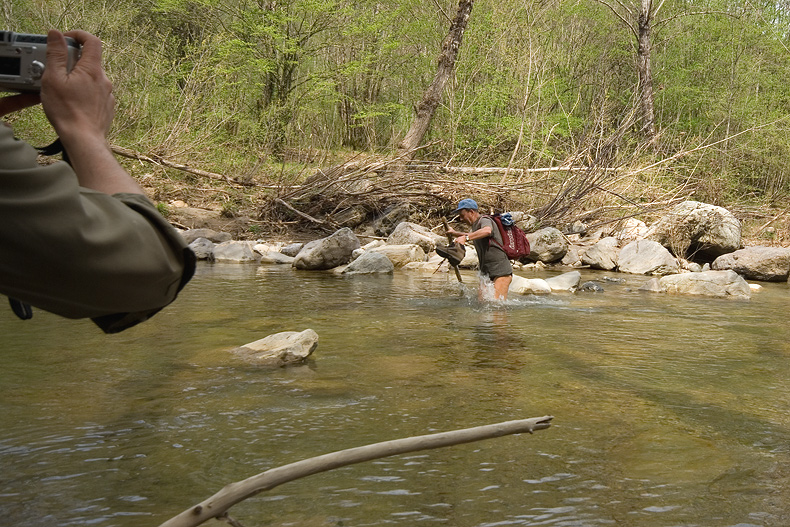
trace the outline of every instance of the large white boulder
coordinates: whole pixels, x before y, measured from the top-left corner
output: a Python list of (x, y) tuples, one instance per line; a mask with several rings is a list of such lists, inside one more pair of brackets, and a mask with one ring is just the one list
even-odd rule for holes
[(413, 262), (424, 262), (426, 259), (426, 253), (421, 247), (415, 244), (408, 244), (406, 245), (385, 245), (373, 248), (369, 252), (381, 254), (387, 257), (397, 269), (401, 268), (408, 263)]
[(568, 250), (568, 242), (561, 232), (557, 229), (553, 227), (547, 227), (526, 235), (530, 245), (530, 252), (528, 259), (534, 261), (540, 261), (546, 263), (550, 263), (558, 261), (564, 257)]
[(617, 267), (618, 256), (620, 251), (620, 242), (617, 238), (610, 236), (601, 239), (585, 251), (581, 259), (582, 263), (594, 269), (598, 269), (610, 271)]
[(550, 294), (552, 290), (551, 286), (543, 279), (530, 279), (514, 274), (508, 291), (511, 293), (523, 295), (534, 294)]
[(690, 260), (713, 261), (716, 257), (739, 249), (741, 245), (741, 225), (739, 220), (730, 212), (724, 208), (695, 201), (684, 201), (673, 208), (671, 212), (650, 227), (648, 237), (668, 248), (678, 257), (684, 257)]
[(444, 244), (447, 242), (446, 237), (441, 236), (418, 224), (410, 222), (400, 222), (388, 237), (386, 243), (389, 245), (418, 245), (426, 254), (432, 252), (435, 248), (437, 243)]
[(718, 257), (711, 265), (712, 270), (722, 270), (731, 269), (747, 279), (766, 281), (787, 281), (790, 270), (790, 248), (753, 246), (738, 250)]
[(328, 270), (347, 263), (351, 260), (354, 250), (360, 247), (359, 238), (348, 228), (342, 228), (328, 237), (312, 241), (304, 245), (295, 258), (293, 263), (293, 267), (304, 270)]
[(657, 242), (649, 240), (637, 240), (626, 245), (620, 252), (618, 258), (618, 267), (620, 272), (635, 274), (660, 275), (676, 274), (679, 270), (679, 266), (678, 262), (666, 248)]

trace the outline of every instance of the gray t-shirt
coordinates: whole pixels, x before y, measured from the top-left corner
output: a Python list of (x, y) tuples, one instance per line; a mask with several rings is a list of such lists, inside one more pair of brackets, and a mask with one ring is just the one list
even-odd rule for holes
[[(492, 279), (498, 277), (511, 275), (513, 271), (511, 263), (504, 252), (501, 248), (503, 241), (496, 222), (488, 216), (482, 215), (471, 227), (473, 232), (485, 227), (489, 227), (492, 233), (490, 237), (482, 238), (473, 240), (474, 245), (479, 259), (480, 272)], [(490, 242), (491, 236), (499, 245)]]

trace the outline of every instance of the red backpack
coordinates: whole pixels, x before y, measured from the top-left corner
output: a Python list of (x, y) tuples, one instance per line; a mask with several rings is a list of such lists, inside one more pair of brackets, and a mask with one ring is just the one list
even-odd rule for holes
[(509, 212), (502, 215), (498, 214), (490, 215), (483, 215), (494, 221), (498, 228), (504, 243), (500, 244), (493, 235), (489, 239), (489, 245), (493, 244), (497, 247), (503, 250), (509, 259), (519, 261), (526, 258), (530, 253), (530, 244), (523, 230), (519, 228), (511, 218)]

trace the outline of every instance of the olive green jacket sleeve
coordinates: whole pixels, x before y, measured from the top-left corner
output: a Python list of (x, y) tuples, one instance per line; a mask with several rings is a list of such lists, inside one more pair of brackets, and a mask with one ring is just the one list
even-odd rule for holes
[[(63, 162), (42, 166), (37, 163), (35, 149), (15, 139), (10, 128), (0, 125), (0, 294), (68, 318), (94, 318), (111, 317), (114, 321), (136, 314), (139, 322), (173, 301), (194, 269), (194, 258), (181, 237), (161, 215), (147, 198), (138, 194), (117, 194), (113, 196), (81, 187), (71, 167)], [(122, 324), (132, 325), (130, 319)]]

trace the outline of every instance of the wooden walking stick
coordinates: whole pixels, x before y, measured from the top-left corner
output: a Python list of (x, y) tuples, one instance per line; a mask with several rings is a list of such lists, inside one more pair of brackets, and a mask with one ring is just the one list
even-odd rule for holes
[[(449, 244), (453, 244), (453, 239), (451, 234), (449, 234), (449, 226), (447, 222), (446, 218), (443, 217), (442, 219), (448, 241)], [(460, 272), (457, 266), (450, 264), (449, 259), (448, 262), (454, 270), (459, 283), (463, 282)]]

